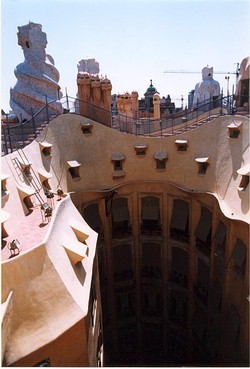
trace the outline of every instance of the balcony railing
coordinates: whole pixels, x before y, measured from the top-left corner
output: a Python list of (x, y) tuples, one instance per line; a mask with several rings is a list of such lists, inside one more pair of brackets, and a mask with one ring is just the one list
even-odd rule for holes
[[(202, 125), (216, 116), (227, 115), (231, 115), (235, 113), (234, 103), (240, 99), (239, 95), (224, 96), (220, 95), (217, 100), (207, 100), (199, 103), (193, 108), (184, 110), (178, 113), (164, 116), (157, 120), (150, 116), (144, 118), (134, 119), (110, 110), (104, 109), (97, 106), (70, 96), (66, 95), (60, 101), (64, 109), (62, 113), (68, 113), (79, 114), (78, 107), (80, 103), (87, 106), (86, 111), (91, 115), (86, 117), (92, 119), (118, 130), (136, 135), (142, 135), (160, 137), (182, 133), (183, 129), (187, 129), (194, 124), (202, 121)], [(57, 100), (51, 102), (47, 101), (41, 109), (29, 119), (25, 121), (20, 121), (16, 123), (10, 123), (9, 115), (7, 113), (4, 124), (2, 122), (2, 156), (24, 147), (39, 135), (39, 129), (50, 122), (57, 115), (49, 115), (49, 106)]]

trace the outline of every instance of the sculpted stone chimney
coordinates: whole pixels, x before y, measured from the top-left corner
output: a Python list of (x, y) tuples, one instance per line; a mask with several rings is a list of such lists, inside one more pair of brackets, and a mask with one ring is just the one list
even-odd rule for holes
[(127, 92), (124, 94), (119, 95), (117, 101), (118, 113), (124, 115), (129, 116), (127, 117), (132, 117), (132, 102), (131, 95)]
[(101, 80), (102, 99), (102, 104), (104, 109), (110, 109), (111, 105), (111, 94), (112, 86), (110, 81), (105, 75), (105, 78)]
[[(15, 75), (17, 79), (16, 85), (10, 89), (10, 106), (20, 121), (27, 120), (33, 115), (37, 113), (40, 120), (47, 120), (47, 112), (49, 116), (61, 114), (63, 110), (61, 103), (59, 100), (62, 96), (58, 82), (60, 77), (58, 70), (55, 68), (53, 59), (50, 55), (46, 54), (47, 38), (46, 33), (42, 31), (42, 25), (30, 22), (29, 24), (18, 27), (18, 43), (22, 48), (25, 60), (15, 68)], [(49, 103), (47, 111), (40, 109), (45, 105), (46, 101)]]
[(101, 82), (99, 76), (96, 76), (92, 75), (91, 78), (91, 96), (90, 103), (99, 107), (101, 107)]
[(135, 119), (137, 119), (139, 115), (139, 110), (138, 93), (134, 90), (130, 95), (127, 91), (125, 94), (118, 95), (117, 99), (117, 103), (118, 113), (129, 117)]
[(134, 119), (138, 119), (139, 115), (139, 107), (138, 96), (139, 96), (137, 91), (133, 91), (131, 95), (132, 99), (132, 115)]
[(119, 114), (124, 114), (123, 105), (122, 95), (118, 94), (120, 95), (117, 95), (117, 109)]
[(79, 113), (84, 116), (86, 116), (88, 109), (88, 107), (86, 103), (83, 102), (88, 102), (90, 101), (91, 91), (91, 86), (90, 75), (87, 73), (80, 72), (77, 77), (78, 91), (78, 96), (81, 101), (82, 99), (82, 103), (80, 104), (79, 105)]
[(159, 93), (155, 93), (153, 97), (153, 101), (154, 115), (154, 119), (160, 119), (160, 98), (158, 94)]
[(78, 72), (77, 79), (78, 91), (77, 96), (79, 100), (79, 113), (84, 116), (111, 127), (111, 95), (112, 85), (110, 81), (107, 77), (103, 78), (98, 76), (99, 70), (99, 63), (94, 60), (96, 59), (89, 59), (85, 60), (81, 60), (78, 65)]
[(213, 67), (212, 67), (207, 66), (202, 69), (202, 81), (201, 81), (195, 85), (195, 89), (193, 102), (193, 106), (195, 106), (199, 103), (204, 104), (202, 103), (209, 102), (211, 98), (212, 99), (217, 99), (220, 94), (220, 86), (219, 82), (215, 81), (213, 78)]

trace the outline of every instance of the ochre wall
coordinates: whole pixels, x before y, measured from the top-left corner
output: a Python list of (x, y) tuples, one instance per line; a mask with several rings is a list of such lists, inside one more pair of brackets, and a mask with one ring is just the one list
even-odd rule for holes
[(50, 360), (50, 365), (53, 367), (88, 367), (89, 365), (87, 348), (86, 335), (85, 337), (86, 330), (85, 323), (85, 319), (82, 320), (70, 328), (70, 329), (55, 340), (43, 347), (38, 350), (27, 356), (22, 358), (16, 362), (14, 366), (21, 367), (29, 366), (33, 366), (37, 364), (43, 360), (49, 358)]

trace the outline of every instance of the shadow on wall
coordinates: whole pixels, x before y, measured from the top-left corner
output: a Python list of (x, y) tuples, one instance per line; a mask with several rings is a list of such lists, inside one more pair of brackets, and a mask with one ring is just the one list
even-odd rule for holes
[(84, 284), (86, 277), (86, 272), (81, 262), (79, 262), (74, 265), (72, 265), (73, 268), (76, 275), (76, 276), (81, 284), (84, 285)]
[(243, 143), (242, 138), (243, 136), (241, 131), (238, 137), (239, 138), (230, 138), (229, 144), (229, 148), (231, 153), (232, 165), (232, 175), (234, 180), (236, 180), (238, 175), (237, 172), (237, 170), (241, 168), (242, 165), (244, 165), (242, 162), (242, 156), (238, 154), (241, 153), (243, 154), (246, 148), (243, 147)]
[(246, 191), (238, 191), (240, 199), (241, 199), (241, 209), (243, 214), (247, 214), (249, 210), (249, 191), (247, 187)]

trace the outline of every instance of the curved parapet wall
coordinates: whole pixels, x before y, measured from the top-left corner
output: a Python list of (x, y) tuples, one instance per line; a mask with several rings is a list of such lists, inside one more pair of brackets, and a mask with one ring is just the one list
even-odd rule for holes
[[(226, 116), (217, 118), (196, 129), (191, 130), (180, 135), (180, 140), (175, 136), (160, 138), (138, 136), (127, 134), (113, 130), (103, 125), (82, 117), (68, 114), (63, 114), (52, 121), (46, 134), (46, 138), (53, 146), (53, 154), (51, 160), (51, 167), (56, 175), (51, 179), (52, 187), (56, 187), (58, 183), (56, 178), (60, 178), (60, 185), (65, 191), (78, 193), (92, 189), (109, 189), (121, 183), (144, 180), (157, 181), (165, 181), (192, 192), (212, 193), (217, 198), (223, 212), (227, 217), (249, 222), (249, 195), (248, 190), (244, 191), (239, 190), (243, 175), (237, 171), (244, 168), (248, 163), (249, 153), (249, 126), (247, 117), (235, 116)], [(66, 166), (68, 158), (73, 158), (81, 164), (78, 180), (72, 179)], [(166, 169), (157, 169), (157, 153), (165, 153), (167, 156)], [(206, 174), (198, 173), (203, 159), (208, 161), (208, 166)], [(238, 138), (230, 138), (231, 125), (240, 132)], [(122, 171), (114, 170), (114, 161), (122, 161)], [(114, 157), (116, 153), (123, 153), (124, 159)], [(86, 127), (92, 127), (88, 134), (82, 134)], [(114, 172), (124, 173), (122, 177), (113, 176)], [(56, 133), (60, 129), (61, 135), (59, 141)], [(188, 145), (185, 152), (181, 146)], [(39, 145), (35, 141), (32, 145)], [(31, 158), (33, 162), (37, 158)], [(144, 153), (139, 149), (144, 149)]]
[[(97, 235), (86, 223), (82, 218), (68, 196), (62, 200), (54, 211), (54, 217), (51, 222), (51, 226), (43, 240), (39, 239), (37, 245), (30, 245), (30, 249), (24, 250), (17, 256), (2, 263), (2, 333), (4, 338), (2, 346), (2, 354), (3, 366), (33, 366), (49, 357), (51, 366), (60, 367), (65, 365), (70, 366), (96, 366), (96, 362), (90, 362), (86, 341), (89, 334), (88, 329), (95, 330), (87, 323), (89, 313), (90, 293), (93, 276), (94, 261), (96, 250)], [(88, 339), (89, 343), (94, 347), (94, 338)], [(84, 241), (79, 238), (84, 235)], [(62, 221), (64, 230), (62, 233)]]
[[(25, 59), (24, 62), (18, 65), (15, 70), (15, 75), (18, 81), (14, 87), (10, 91), (10, 106), (20, 121), (29, 119), (32, 115), (37, 113), (46, 103), (46, 97), (49, 104), (48, 115), (56, 115), (62, 113), (63, 109), (61, 103), (58, 101), (62, 96), (58, 82), (60, 77), (58, 70), (55, 68), (53, 58), (45, 52), (47, 41), (46, 33), (42, 32), (42, 25), (30, 22), (29, 24), (24, 26), (18, 27), (18, 44), (22, 47)], [(44, 110), (39, 117), (42, 121), (46, 116), (47, 119), (47, 112)]]

